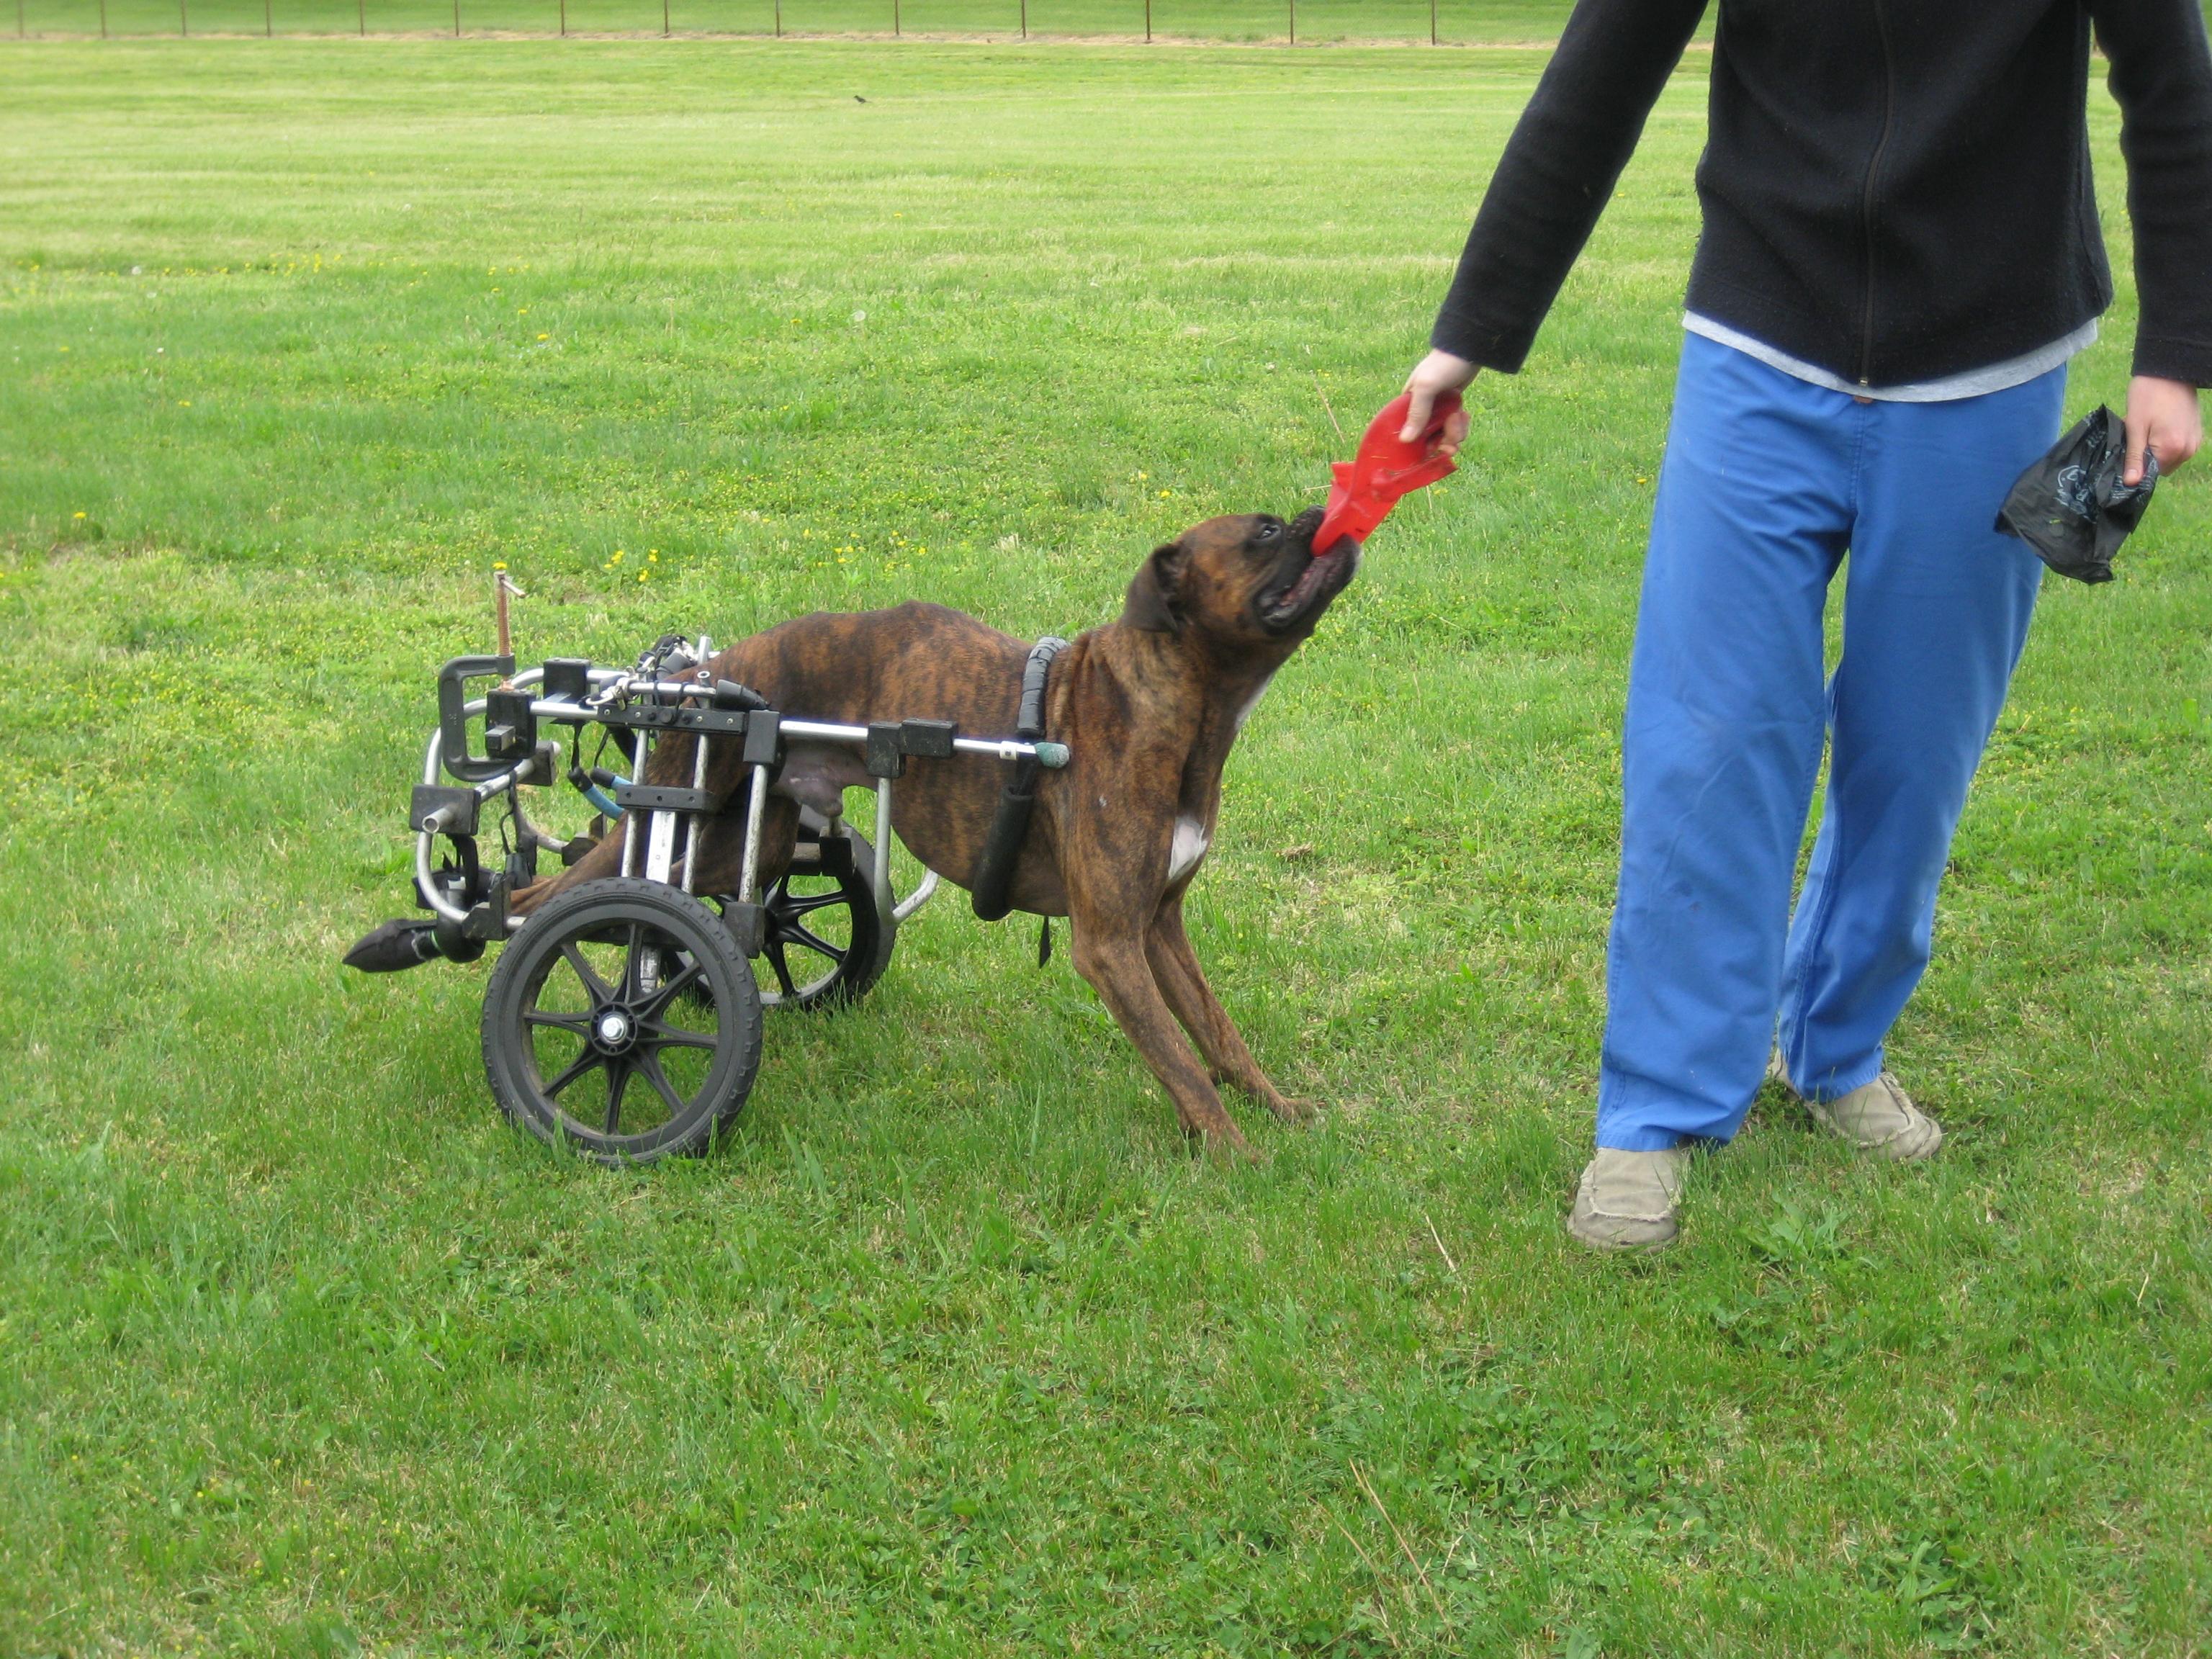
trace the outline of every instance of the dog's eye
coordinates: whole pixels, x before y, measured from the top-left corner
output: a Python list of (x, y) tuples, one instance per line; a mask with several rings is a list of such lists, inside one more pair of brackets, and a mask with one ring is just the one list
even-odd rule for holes
[(1261, 523), (1255, 533), (1255, 539), (1261, 542), (1270, 542), (1279, 538), (1283, 532), (1283, 526), (1278, 522), (1270, 520)]

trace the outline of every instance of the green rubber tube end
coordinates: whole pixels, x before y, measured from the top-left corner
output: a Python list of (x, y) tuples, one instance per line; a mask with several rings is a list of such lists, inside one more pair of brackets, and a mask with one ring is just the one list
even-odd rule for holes
[(1066, 766), (1072, 756), (1067, 744), (1042, 740), (1035, 744), (1036, 756), (1040, 765), (1049, 769), (1059, 769)]

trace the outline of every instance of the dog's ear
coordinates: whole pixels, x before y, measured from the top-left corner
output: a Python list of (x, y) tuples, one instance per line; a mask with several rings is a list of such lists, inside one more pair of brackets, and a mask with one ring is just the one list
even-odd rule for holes
[(1181, 630), (1183, 619), (1179, 602), (1179, 591), (1188, 554), (1179, 541), (1158, 546), (1129, 585), (1121, 622), (1142, 630), (1174, 634)]

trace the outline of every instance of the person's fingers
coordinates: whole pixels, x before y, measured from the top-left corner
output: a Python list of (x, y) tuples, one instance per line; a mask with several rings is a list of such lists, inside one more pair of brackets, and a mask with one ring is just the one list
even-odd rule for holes
[(2130, 487), (2141, 483), (2144, 471), (2144, 455), (2147, 444), (2150, 441), (2152, 421), (2148, 413), (2139, 409), (2136, 400), (2131, 398), (2124, 422), (2125, 447), (2122, 482)]
[(1431, 453), (1455, 459), (1470, 428), (1471, 420), (1463, 407), (1447, 416), (1439, 437), (1431, 447)]
[(1412, 395), (1407, 418), (1399, 434), (1400, 441), (1410, 443), (1418, 440), (1427, 428), (1437, 397), (1437, 388), (1417, 370), (1408, 380), (1407, 389)]
[(2161, 476), (2172, 475), (2199, 452), (2203, 437), (2201, 420), (2190, 418), (2195, 413), (2192, 409), (2183, 411), (2180, 417), (2155, 422), (2147, 439), (2147, 446), (2155, 456)]

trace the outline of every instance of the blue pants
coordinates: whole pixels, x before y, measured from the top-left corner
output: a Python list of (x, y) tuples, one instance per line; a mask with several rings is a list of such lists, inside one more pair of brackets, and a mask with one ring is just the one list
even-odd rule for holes
[[(1686, 335), (1642, 591), (1625, 721), (1623, 858), (1608, 957), (1608, 1007), (1596, 1117), (1599, 1146), (1642, 1151), (1734, 1135), (1760, 1085), (1777, 1032), (1790, 1079), (1808, 1096), (1832, 1099), (1874, 1079), (1883, 1066), (1883, 1041), (1928, 963), (1937, 887), (1972, 776), (1999, 713), (2028, 627), (2043, 567), (2026, 544), (1992, 530), (1994, 514), (2014, 479), (2058, 434), (2065, 369), (1997, 393), (1937, 404), (1868, 403), (1794, 379), (1725, 345)], [(1794, 915), (1790, 887), (1826, 739), (1832, 744), (1826, 808)], [(1847, 550), (1842, 659), (1824, 687), (1823, 608)]]

